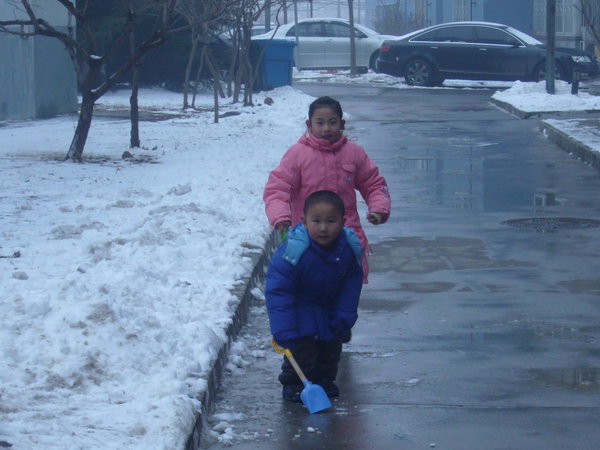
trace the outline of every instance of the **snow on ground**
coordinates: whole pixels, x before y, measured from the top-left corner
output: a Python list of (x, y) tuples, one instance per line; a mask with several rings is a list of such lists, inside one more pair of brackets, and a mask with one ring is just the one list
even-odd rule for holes
[[(172, 117), (168, 119), (141, 122), (142, 149), (133, 149), (134, 160), (122, 160), (121, 154), (128, 149), (129, 122), (107, 115), (107, 110), (128, 109), (128, 91), (111, 92), (102, 98), (90, 132), (83, 165), (62, 161), (76, 125), (76, 117), (0, 123), (0, 198), (0, 444), (11, 443), (15, 449), (114, 448), (141, 449), (181, 449), (191, 428), (209, 372), (238, 299), (229, 292), (252, 269), (250, 259), (242, 255), (252, 249), (259, 251), (270, 231), (264, 215), (261, 193), (269, 171), (302, 132), (311, 97), (289, 87), (256, 95), (258, 106), (223, 105), (223, 111), (240, 113), (213, 123), (211, 112), (180, 112), (181, 95), (157, 89), (141, 90), (140, 107)], [(555, 110), (551, 102), (562, 98), (536, 94), (537, 84), (516, 83), (501, 94), (504, 102), (525, 102), (527, 107)], [(326, 75), (328, 81), (407, 87), (400, 80), (376, 74), (353, 78), (341, 73)], [(447, 82), (445, 86), (488, 87), (485, 83)], [(303, 72), (303, 77), (313, 82), (325, 74)], [(208, 107), (211, 99), (203, 96), (197, 104)], [(275, 101), (270, 107), (263, 102), (267, 94)], [(580, 103), (592, 101), (580, 93)]]
[(547, 94), (545, 80), (537, 83), (519, 82), (515, 82), (511, 88), (505, 91), (497, 92), (493, 95), (494, 99), (508, 103), (520, 110), (526, 112), (544, 112), (600, 110), (600, 96), (595, 96), (581, 90), (577, 95), (571, 94), (571, 85), (565, 82), (557, 80), (555, 84), (555, 94)]
[[(195, 399), (205, 389), (207, 373), (222, 341), (237, 299), (228, 291), (252, 269), (250, 259), (241, 255), (252, 247), (259, 251), (270, 231), (264, 215), (261, 192), (270, 169), (277, 163), (284, 150), (299, 138), (311, 98), (289, 87), (268, 94), (275, 100), (273, 106), (236, 107), (242, 114), (213, 123), (211, 114), (196, 114), (164, 121), (140, 123), (144, 150), (132, 151), (138, 162), (121, 160), (121, 154), (128, 149), (129, 122), (110, 118), (95, 118), (85, 152), (89, 161), (83, 164), (58, 162), (67, 150), (76, 123), (73, 117), (11, 123), (0, 127), (1, 196), (0, 211), (0, 351), (0, 441), (10, 442), (15, 449), (114, 448), (182, 448), (200, 403)], [(180, 95), (146, 89), (139, 95), (142, 106), (177, 113)], [(100, 103), (115, 106), (128, 103), (128, 92), (109, 93)], [(256, 95), (261, 103), (265, 95)]]

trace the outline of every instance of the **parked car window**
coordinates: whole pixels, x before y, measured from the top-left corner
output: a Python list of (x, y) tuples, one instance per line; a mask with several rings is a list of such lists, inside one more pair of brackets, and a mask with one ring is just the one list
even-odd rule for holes
[[(298, 36), (303, 37), (316, 37), (323, 36), (321, 24), (320, 22), (309, 22), (307, 23), (302, 23), (298, 24)], [(292, 27), (286, 34), (287, 37), (295, 37), (295, 27)]]
[(425, 42), (436, 41), (437, 30), (432, 30), (434, 31), (431, 31), (415, 37), (410, 40), (412, 41), (421, 41)]
[(324, 34), (328, 37), (350, 37), (350, 27), (344, 24), (334, 23), (325, 23), (325, 30)]
[[(345, 37), (350, 38), (350, 28), (347, 24), (329, 22), (324, 24), (325, 28), (325, 33), (324, 31), (325, 36), (330, 37)], [(365, 37), (367, 36), (359, 30), (355, 28), (355, 34), (356, 38)]]
[(475, 30), (477, 42), (482, 43), (489, 44), (512, 45), (520, 45), (520, 42), (515, 38), (504, 31), (488, 27), (476, 27)]
[(411, 41), (445, 42), (474, 42), (474, 39), (471, 27), (465, 26), (456, 26), (452, 27), (445, 27), (434, 30), (411, 39)]
[(454, 27), (445, 27), (438, 30), (437, 38), (439, 42), (473, 42), (473, 38), (472, 27), (460, 26)]

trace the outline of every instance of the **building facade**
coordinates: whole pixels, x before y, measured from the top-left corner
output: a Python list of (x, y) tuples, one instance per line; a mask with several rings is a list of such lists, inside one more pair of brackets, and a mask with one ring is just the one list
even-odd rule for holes
[[(0, 120), (9, 120), (45, 118), (77, 112), (77, 82), (75, 70), (67, 52), (64, 47), (57, 39), (40, 36), (21, 37), (16, 35), (0, 33)], [(40, 15), (60, 31), (67, 31), (69, 18), (64, 8), (57, 2), (45, 1), (43, 5), (43, 11)], [(3, 0), (0, 4), (0, 20), (18, 19), (25, 19), (24, 13)], [(35, 8), (40, 8), (34, 3)]]

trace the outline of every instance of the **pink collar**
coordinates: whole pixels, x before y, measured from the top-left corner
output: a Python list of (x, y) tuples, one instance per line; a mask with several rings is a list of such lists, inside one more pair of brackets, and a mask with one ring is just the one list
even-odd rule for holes
[(333, 143), (325, 139), (318, 138), (312, 134), (308, 129), (298, 142), (311, 146), (313, 148), (318, 150), (334, 152), (339, 150), (347, 141), (347, 137), (342, 135), (338, 140)]

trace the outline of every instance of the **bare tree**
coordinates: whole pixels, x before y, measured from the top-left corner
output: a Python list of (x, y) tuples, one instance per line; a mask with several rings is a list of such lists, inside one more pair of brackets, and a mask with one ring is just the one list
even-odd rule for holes
[[(152, 5), (157, 11), (157, 25), (151, 33), (138, 44), (131, 42), (136, 14), (132, 7), (132, 2), (127, 1), (124, 5), (123, 27), (121, 33), (111, 38), (109, 42), (100, 42), (90, 24), (87, 10), (88, 2), (78, 2), (70, 0), (54, 0), (64, 7), (67, 13), (74, 18), (83, 35), (80, 39), (76, 39), (70, 34), (57, 30), (32, 7), (30, 0), (18, 0), (28, 19), (0, 21), (0, 32), (29, 36), (38, 35), (50, 37), (60, 40), (64, 45), (71, 59), (77, 74), (82, 100), (78, 123), (65, 160), (82, 161), (83, 152), (91, 124), (95, 102), (110, 89), (133, 67), (140, 62), (143, 56), (151, 49), (162, 44), (166, 40), (174, 21), (174, 9), (177, 0), (146, 0), (147, 5)], [(116, 52), (127, 44), (131, 45), (129, 58), (118, 66), (114, 72), (107, 77), (102, 76), (108, 61), (115, 57)]]
[(377, 4), (376, 6), (374, 24), (374, 29), (383, 34), (402, 35), (421, 27), (417, 24), (414, 13), (410, 13), (402, 10), (400, 1), (397, 0), (395, 3), (383, 4)]
[[(218, 32), (225, 24), (225, 18), (228, 10), (236, 0), (179, 0), (175, 10), (184, 17), (189, 26), (191, 43), (191, 47), (185, 72), (183, 90), (184, 88), (183, 105), (184, 109), (189, 107), (188, 96), (190, 87), (191, 75), (198, 52), (199, 45), (201, 48), (200, 68), (207, 67), (211, 70), (211, 74), (215, 77), (217, 70), (213, 62), (211, 53), (208, 45), (215, 40), (215, 36)], [(212, 69), (215, 69), (214, 74)]]
[[(232, 25), (231, 29), (232, 55), (231, 63), (229, 72), (233, 86), (233, 97), (232, 101), (235, 103), (239, 101), (242, 91), (242, 86), (244, 87), (243, 92), (244, 96), (243, 103), (246, 106), (253, 104), (252, 95), (253, 91), (259, 71), (259, 65), (261, 58), (261, 54), (264, 53), (265, 47), (257, 54), (256, 52), (257, 48), (251, 44), (252, 26), (264, 11), (265, 3), (258, 0), (238, 0), (229, 10), (229, 15)], [(270, 6), (273, 7), (277, 2), (272, 0)]]

